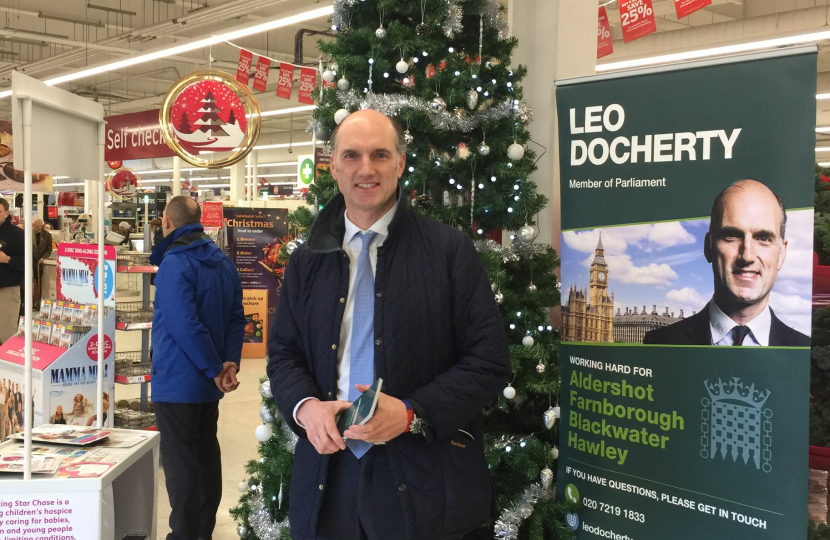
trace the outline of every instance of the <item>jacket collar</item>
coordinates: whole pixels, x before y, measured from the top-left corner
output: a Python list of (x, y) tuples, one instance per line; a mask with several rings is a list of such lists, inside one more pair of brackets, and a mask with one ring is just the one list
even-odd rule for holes
[[(305, 244), (310, 251), (316, 253), (327, 253), (341, 250), (345, 229), (345, 201), (342, 193), (337, 193), (325, 206), (320, 212), (311, 229), (308, 240)], [(396, 193), (397, 205), (394, 217), (389, 225), (389, 235), (383, 244), (390, 247), (399, 235), (407, 208), (407, 198), (403, 192), (399, 184)]]
[[(204, 230), (201, 224), (190, 224), (178, 228), (173, 231), (153, 248), (152, 252), (149, 259), (151, 263), (156, 266), (160, 265), (167, 251), (176, 245), (181, 245), (177, 241), (181, 238), (187, 236), (188, 241), (184, 245), (189, 244), (203, 235)], [(192, 234), (193, 238), (189, 239)]]

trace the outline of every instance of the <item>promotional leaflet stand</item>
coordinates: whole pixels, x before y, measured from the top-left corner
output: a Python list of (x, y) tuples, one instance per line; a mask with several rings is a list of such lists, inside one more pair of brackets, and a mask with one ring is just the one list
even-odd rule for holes
[[(0, 510), (5, 518), (0, 526), (0, 540), (8, 538), (41, 538), (54, 536), (90, 540), (121, 540), (126, 534), (137, 533), (155, 540), (159, 435), (144, 432), (137, 443), (129, 447), (113, 449), (98, 446), (83, 448), (102, 459), (84, 462), (84, 468), (76, 465), (61, 468), (61, 474), (32, 475), (32, 454), (35, 449), (39, 454), (49, 451), (47, 444), (32, 448), (32, 398), (32, 220), (27, 218), (25, 228), (25, 313), (24, 424), (23, 477), (7, 473), (8, 479), (0, 477)], [(102, 106), (15, 72), (12, 78), (12, 111), (13, 127), (24, 136), (15, 139), (15, 168), (24, 170), (24, 213), (30, 216), (32, 211), (32, 171), (36, 170), (83, 179), (97, 179), (98, 207), (98, 268), (105, 268), (103, 231), (104, 201), (104, 158), (105, 126)], [(104, 294), (98, 294), (98, 321), (97, 366), (105, 366), (105, 315)], [(95, 411), (103, 411), (104, 377), (98, 375)], [(0, 444), (0, 455), (20, 445), (16, 440)], [(104, 271), (97, 274), (97, 291), (104, 291)], [(98, 413), (96, 428), (103, 426), (103, 415)], [(122, 430), (110, 430), (115, 434), (122, 434)]]

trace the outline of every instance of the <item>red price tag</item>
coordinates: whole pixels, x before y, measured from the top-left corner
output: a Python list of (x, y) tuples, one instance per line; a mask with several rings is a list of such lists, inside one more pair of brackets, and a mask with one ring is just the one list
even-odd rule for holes
[(301, 68), (300, 74), (299, 85), (298, 100), (300, 103), (313, 104), (314, 102), (311, 94), (316, 82), (316, 70), (312, 68)]
[(712, 0), (675, 0), (675, 6), (678, 19), (685, 17), (698, 10), (710, 5)]
[(286, 99), (290, 99), (292, 90), (293, 80), (293, 65), (286, 63), (280, 63), (279, 68), (279, 74), (276, 92), (276, 96)]
[(270, 60), (261, 56), (260, 56), (257, 63), (253, 86), (255, 90), (263, 92), (266, 90), (268, 76), (270, 69)]
[(652, 0), (620, 0), (619, 8), (621, 27), (625, 44), (656, 31), (656, 23), (652, 4)]
[(240, 51), (240, 55), (238, 63), (238, 67), (236, 76), (236, 80), (243, 85), (247, 85), (249, 81), (250, 70), (252, 63), (253, 52), (242, 49)]
[(598, 29), (597, 52), (597, 59), (604, 57), (613, 53), (613, 47), (610, 28), (610, 24), (605, 6), (600, 6), (598, 13)]

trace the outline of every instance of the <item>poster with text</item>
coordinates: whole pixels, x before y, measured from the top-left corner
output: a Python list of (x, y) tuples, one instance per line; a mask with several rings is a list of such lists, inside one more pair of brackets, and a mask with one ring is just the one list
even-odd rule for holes
[[(253, 358), (264, 357), (267, 344), (266, 329), (271, 327), (275, 316), (284, 268), (278, 259), (282, 244), (288, 241), (286, 223), (287, 209), (229, 208), (225, 207), (223, 211), (230, 257), (239, 271), (243, 287), (243, 302), (247, 321), (243, 349), (243, 358)], [(262, 334), (257, 336), (258, 330)]]
[(817, 56), (814, 48), (801, 48), (709, 64), (562, 82), (557, 87), (561, 166), (562, 248), (562, 380), (557, 497), (579, 504), (579, 510), (566, 519), (579, 538), (779, 540), (806, 536), (813, 222), (815, 96)]

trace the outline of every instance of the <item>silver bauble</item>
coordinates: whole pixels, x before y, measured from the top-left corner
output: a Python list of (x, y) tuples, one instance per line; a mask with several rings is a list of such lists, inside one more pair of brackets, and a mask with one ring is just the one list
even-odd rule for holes
[(495, 300), (497, 304), (501, 304), (504, 300), (504, 294), (499, 291), (498, 290), (495, 294)]
[(557, 405), (552, 408), (554, 414), (557, 419), (560, 418), (561, 410), (559, 406)]
[(553, 480), (553, 474), (552, 470), (546, 467), (541, 471), (540, 477), (543, 488), (547, 490), (551, 487)]
[(419, 24), (418, 24), (416, 28), (416, 33), (418, 36), (422, 36), (426, 35), (429, 30), (429, 29), (428, 25), (423, 22)]
[(543, 374), (546, 370), (546, 368), (545, 364), (540, 361), (536, 366), (536, 371), (541, 374), (542, 372)]
[(263, 415), (262, 420), (267, 423), (272, 423), (275, 419), (274, 415), (270, 412), (268, 412), (264, 417)]
[(534, 233), (535, 232), (532, 227), (528, 225), (523, 225), (517, 232), (517, 237), (521, 242), (526, 243), (531, 243), (536, 237)]
[(481, 156), (485, 156), (489, 155), (490, 151), (490, 147), (485, 143), (487, 142), (482, 142), (478, 147), (478, 152)]
[(346, 117), (350, 115), (350, 112), (346, 109), (340, 109), (335, 112), (334, 117), (335, 123), (339, 125)]
[(377, 28), (375, 32), (376, 37), (379, 39), (385, 39), (387, 35), (387, 30), (381, 26), (381, 27)]
[(316, 129), (314, 133), (316, 140), (324, 142), (330, 140), (330, 132), (326, 129), (322, 127)]
[(344, 77), (342, 77), (338, 80), (337, 85), (338, 89), (344, 91), (348, 90), (350, 87), (350, 82)]
[(494, 282), (492, 282), (491, 285), (491, 290), (494, 294), (498, 289), (498, 285)]
[(544, 426), (548, 429), (552, 429), (555, 423), (556, 417), (552, 406), (544, 412), (543, 417)]
[(247, 492), (249, 488), (247, 481), (243, 481), (238, 484), (238, 491), (242, 492), (243, 493)]
[(266, 382), (263, 382), (260, 388), (261, 395), (265, 398), (269, 398), (273, 397), (269, 381), (264, 381)]
[(517, 160), (521, 159), (524, 155), (524, 148), (518, 143), (515, 142), (507, 147), (507, 155), (509, 159), (513, 160)]
[(551, 457), (554, 459), (558, 459), (559, 455), (559, 452), (558, 447), (554, 446), (551, 450)]
[(436, 112), (443, 112), (447, 109), (447, 105), (444, 99), (438, 96), (435, 96), (430, 103), (431, 109)]
[(237, 529), (237, 533), (240, 538), (244, 538), (247, 537), (249, 531), (246, 525), (242, 524), (244, 525), (240, 525)]
[(530, 283), (526, 288), (526, 292), (529, 294), (535, 294), (537, 291), (538, 290), (536, 285), (532, 283)]
[(335, 73), (331, 69), (327, 69), (323, 72), (322, 76), (323, 80), (329, 83), (333, 82), (335, 77)]
[(505, 398), (510, 399), (514, 399), (516, 395), (516, 391), (513, 387), (508, 384), (508, 386), (503, 390), (503, 394)]
[(264, 420), (264, 417), (271, 414), (270, 410), (266, 405), (262, 405), (260, 408), (259, 413), (260, 417)]
[(403, 74), (407, 73), (407, 72), (409, 68), (408, 64), (409, 63), (402, 59), (398, 62), (397, 61), (395, 68), (398, 73)]
[(299, 245), (297, 242), (292, 240), (293, 241), (289, 241), (286, 245), (286, 248), (289, 254), (291, 254), (296, 250)]
[(414, 141), (414, 137), (411, 134), (408, 129), (404, 131), (404, 139), (406, 143), (406, 144), (410, 144)]
[(262, 424), (255, 429), (255, 435), (257, 439), (261, 442), (265, 442), (269, 440), (273, 435), (273, 430), (269, 424)]
[(475, 89), (472, 88), (466, 92), (466, 99), (467, 105), (469, 109), (474, 109), (478, 103), (479, 95)]
[(532, 336), (528, 335), (527, 335), (522, 338), (522, 344), (529, 347), (533, 345), (534, 344), (534, 340)]

